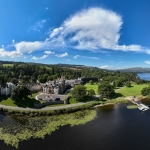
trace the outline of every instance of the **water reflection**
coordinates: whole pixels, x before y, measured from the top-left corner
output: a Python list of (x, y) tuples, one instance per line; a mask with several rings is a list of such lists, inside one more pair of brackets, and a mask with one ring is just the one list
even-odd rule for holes
[(145, 98), (141, 100), (142, 103), (146, 105), (149, 105), (150, 107), (150, 98)]
[(0, 121), (3, 121), (4, 117), (5, 116), (0, 114)]
[(109, 105), (104, 105), (97, 108), (103, 111), (113, 111), (114, 109), (114, 104), (107, 104)]
[[(20, 142), (19, 146), (20, 150), (28, 150), (28, 149), (32, 150), (36, 149), (37, 150), (150, 150), (150, 144), (149, 140), (150, 134), (150, 111), (143, 112), (141, 113), (138, 109), (134, 109), (130, 110), (126, 108), (127, 104), (118, 104), (107, 108), (114, 108), (107, 111), (104, 110), (106, 109), (96, 108), (97, 118), (92, 120), (93, 116), (94, 116), (95, 110), (91, 111), (90, 110), (86, 111), (81, 111), (80, 113), (54, 117), (47, 117), (50, 119), (48, 124), (45, 124), (45, 129), (40, 130), (42, 133), (55, 128), (52, 127), (59, 124), (58, 128), (63, 125), (59, 130), (53, 133), (52, 135), (44, 136), (44, 140), (42, 139), (35, 139), (31, 138), (30, 140), (26, 141)], [(7, 146), (0, 140), (0, 149), (5, 150), (15, 150), (14, 147)], [(91, 120), (87, 124), (81, 125), (85, 120)], [(11, 137), (16, 138), (16, 136), (9, 135), (7, 140), (10, 141)], [(70, 124), (75, 125), (79, 125), (72, 128), (68, 125)], [(25, 132), (24, 137), (25, 134), (30, 135), (30, 132)], [(19, 122), (16, 119), (15, 122)], [(2, 135), (4, 135), (0, 134), (0, 139)], [(105, 106), (101, 108), (106, 108)]]

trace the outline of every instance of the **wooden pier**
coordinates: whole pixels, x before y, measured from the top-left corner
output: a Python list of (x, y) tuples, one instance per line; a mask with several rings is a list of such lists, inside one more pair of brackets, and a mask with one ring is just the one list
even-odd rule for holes
[(149, 107), (139, 102), (137, 102), (137, 98), (134, 97), (136, 96), (132, 97), (128, 97), (127, 99), (131, 101), (133, 104), (137, 105), (139, 110), (144, 111), (148, 110), (149, 108)]

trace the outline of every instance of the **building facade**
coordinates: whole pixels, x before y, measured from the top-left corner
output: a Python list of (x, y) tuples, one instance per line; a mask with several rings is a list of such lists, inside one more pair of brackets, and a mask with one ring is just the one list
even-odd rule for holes
[(6, 96), (10, 95), (12, 91), (15, 87), (17, 85), (13, 85), (15, 84), (8, 82), (10, 83), (6, 83), (6, 85), (1, 86), (1, 95), (5, 95)]

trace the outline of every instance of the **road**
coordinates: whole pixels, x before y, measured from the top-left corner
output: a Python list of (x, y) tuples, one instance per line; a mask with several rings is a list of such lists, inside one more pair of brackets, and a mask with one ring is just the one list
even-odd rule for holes
[(86, 104), (90, 102), (82, 103), (84, 102), (79, 102), (81, 103), (71, 104), (66, 104), (65, 106), (65, 103), (63, 107), (63, 105), (61, 106), (48, 107), (40, 108), (41, 109), (35, 108), (36, 109), (32, 108), (27, 108), (19, 107), (9, 106), (1, 105), (0, 103), (0, 108), (8, 109), (15, 110), (19, 110), (26, 111), (24, 110), (33, 111), (37, 111), (52, 110), (56, 110), (65, 108), (69, 108), (77, 106), (85, 105)]

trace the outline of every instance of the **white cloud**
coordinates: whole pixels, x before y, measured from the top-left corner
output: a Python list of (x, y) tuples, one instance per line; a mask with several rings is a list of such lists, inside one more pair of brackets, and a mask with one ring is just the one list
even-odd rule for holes
[(59, 58), (65, 57), (68, 56), (68, 53), (66, 52), (62, 54), (59, 54), (55, 55)]
[(40, 59), (44, 59), (48, 57), (48, 55), (42, 55), (44, 56), (40, 57)]
[(145, 63), (150, 65), (150, 61), (145, 61)]
[(140, 45), (128, 45), (130, 46), (122, 45), (123, 46), (117, 45), (112, 46), (112, 49), (115, 50), (129, 51), (131, 51), (140, 52), (142, 48)]
[(96, 57), (90, 57), (84, 56), (80, 56), (80, 57), (89, 59), (98, 60), (100, 58)]
[(112, 69), (113, 67), (114, 66), (103, 65), (105, 66), (101, 66), (98, 68), (105, 69)]
[(15, 51), (7, 51), (3, 48), (0, 48), (0, 57), (12, 57), (10, 58), (19, 57), (23, 55), (23, 54), (19, 52)]
[(30, 59), (37, 60), (39, 60), (39, 58), (34, 56)]
[(46, 23), (46, 22), (45, 18), (44, 20), (41, 20), (35, 23), (31, 28), (31, 29), (37, 31), (41, 31), (39, 30), (43, 28), (45, 23)]
[[(47, 38), (43, 41), (22, 41), (16, 44), (14, 38), (12, 41), (12, 45), (9, 47), (14, 46), (14, 50), (10, 51), (4, 50), (4, 45), (2, 45), (3, 52), (0, 57), (4, 56), (15, 57), (14, 53), (17, 53), (16, 57), (22, 56), (26, 54), (27, 53), (31, 54), (29, 53), (36, 51), (40, 51), (44, 50), (44, 54), (49, 55), (54, 53), (50, 51), (48, 51), (51, 46), (52, 49), (56, 49), (64, 47), (73, 48), (80, 50), (90, 50), (96, 52), (108, 52), (108, 50), (119, 50), (124, 51), (143, 52), (149, 54), (150, 54), (150, 49), (148, 49), (137, 44), (125, 45), (119, 45), (120, 31), (121, 28), (123, 24), (122, 17), (118, 14), (112, 11), (105, 9), (96, 7), (92, 7), (94, 8), (85, 9), (73, 15), (69, 18), (65, 20), (64, 21), (61, 25), (54, 29), (49, 33), (49, 37)], [(37, 22), (33, 28), (36, 30), (42, 29), (44, 25), (46, 22), (46, 20), (41, 20)], [(76, 59), (79, 57), (93, 59), (100, 59), (96, 57), (79, 56), (77, 55), (73, 57)], [(66, 53), (59, 55), (55, 55), (58, 57), (63, 57), (68, 56), (68, 53), (64, 52)]]
[(92, 57), (84, 56), (76, 55), (72, 58), (76, 59), (80, 57), (83, 58), (89, 59), (98, 60), (100, 58), (96, 57)]
[(70, 59), (65, 60), (68, 61), (70, 61)]
[(48, 55), (44, 55), (40, 57), (33, 56), (31, 59), (36, 60), (44, 59), (48, 57)]
[(90, 49), (105, 48), (109, 48), (113, 45), (116, 45), (120, 36), (119, 32), (122, 24), (122, 20), (121, 16), (111, 11), (101, 8), (91, 8), (84, 10), (77, 13), (68, 19), (64, 21), (64, 22), (59, 28), (55, 28), (52, 32), (50, 36), (52, 38), (63, 38), (66, 43), (78, 49)]
[(42, 49), (44, 46), (45, 48), (44, 43), (44, 42), (37, 41), (33, 42), (27, 42), (23, 41), (14, 45), (16, 49), (16, 51), (24, 53), (27, 52), (38, 50)]
[(13, 38), (12, 43), (15, 43), (15, 40)]
[(76, 55), (72, 58), (76, 59), (81, 56), (77, 55)]
[(59, 42), (59, 47), (61, 42), (64, 46), (72, 47), (77, 49), (90, 50), (99, 50), (103, 49), (114, 50), (128, 51), (143, 52), (145, 51), (144, 48), (139, 45), (135, 44), (127, 45), (119, 45), (120, 31), (121, 28), (123, 23), (122, 18), (120, 15), (112, 11), (105, 9), (96, 7), (92, 8), (91, 8), (80, 11), (64, 21), (64, 22), (61, 26), (56, 28), (51, 31), (50, 37), (51, 41), (55, 42), (57, 46), (58, 40)]
[(48, 51), (43, 52), (48, 55), (54, 54), (56, 52)]
[(31, 54), (32, 52), (33, 51), (29, 51), (28, 54)]

